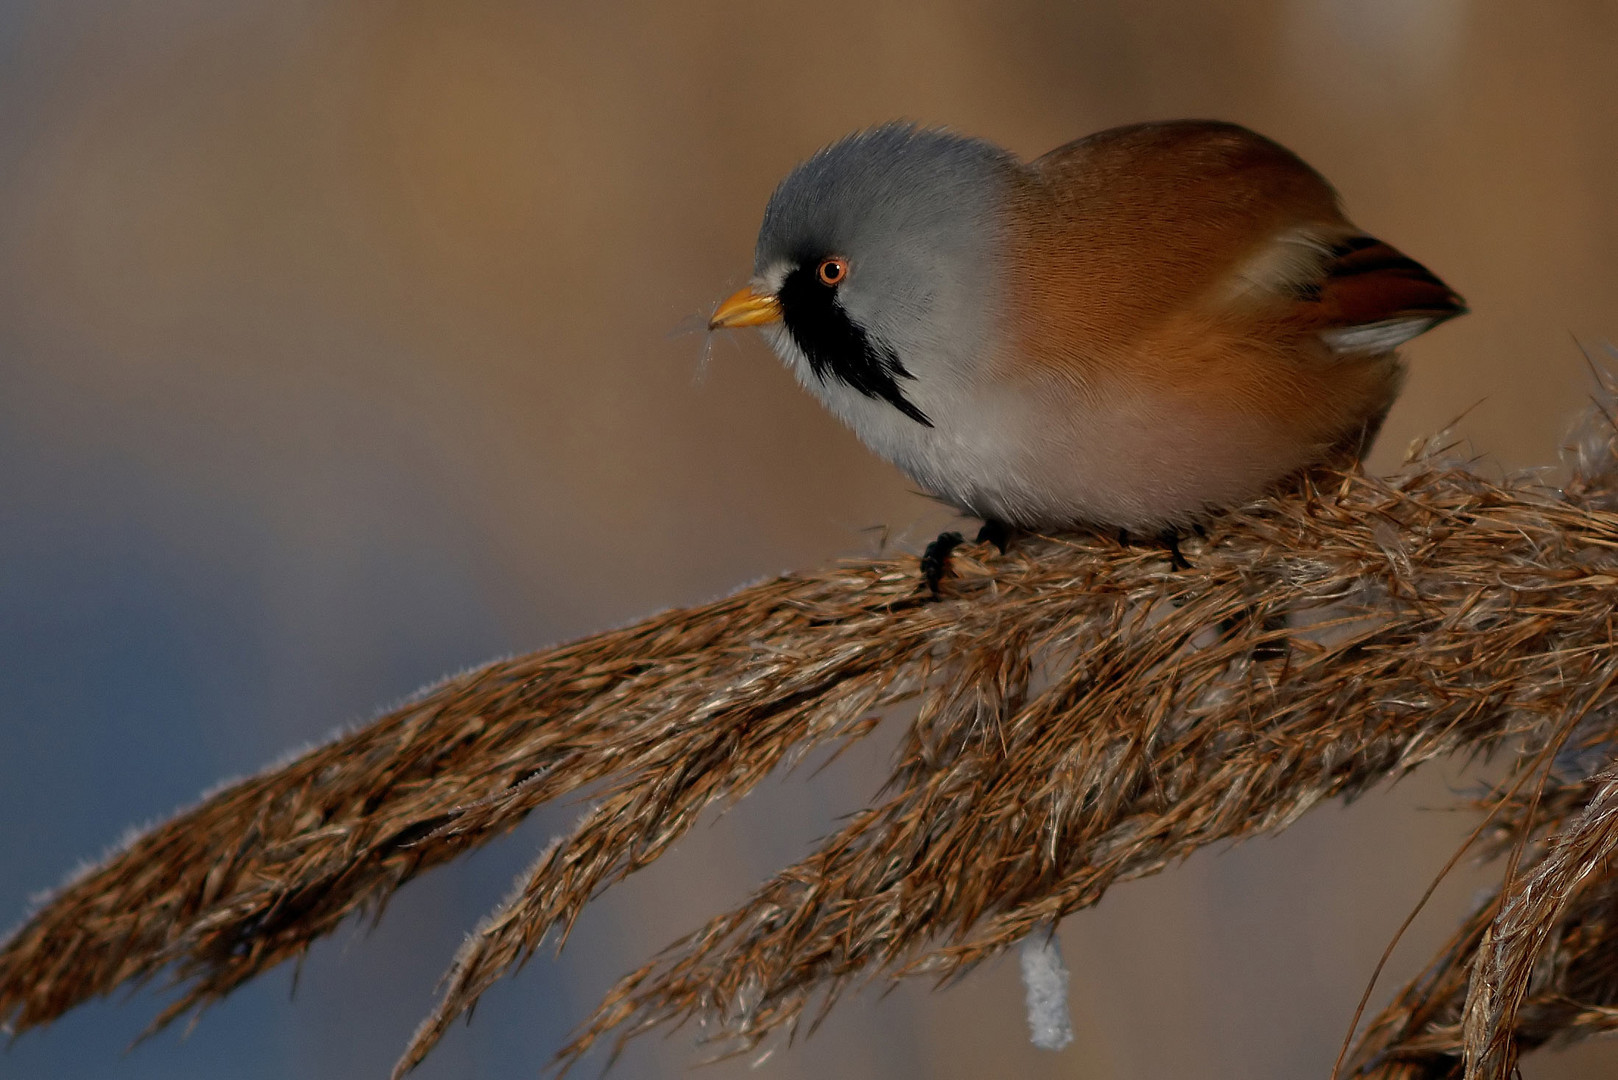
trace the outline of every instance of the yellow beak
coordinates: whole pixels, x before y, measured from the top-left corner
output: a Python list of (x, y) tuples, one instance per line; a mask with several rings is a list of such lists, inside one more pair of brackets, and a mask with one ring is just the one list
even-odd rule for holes
[(726, 329), (762, 325), (781, 320), (782, 314), (779, 302), (775, 296), (754, 291), (751, 286), (738, 291), (723, 301), (714, 311), (708, 323), (709, 330)]

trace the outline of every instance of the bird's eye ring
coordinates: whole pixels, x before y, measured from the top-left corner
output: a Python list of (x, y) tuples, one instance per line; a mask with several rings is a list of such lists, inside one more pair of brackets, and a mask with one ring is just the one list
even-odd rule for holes
[(846, 278), (848, 271), (848, 265), (845, 259), (834, 257), (822, 260), (817, 270), (817, 276), (821, 283), (828, 286), (835, 286), (839, 284)]

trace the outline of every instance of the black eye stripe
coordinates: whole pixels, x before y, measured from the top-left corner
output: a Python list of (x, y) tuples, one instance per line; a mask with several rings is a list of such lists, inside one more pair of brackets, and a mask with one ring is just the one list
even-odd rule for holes
[(886, 401), (910, 419), (932, 428), (930, 419), (905, 397), (896, 380), (913, 378), (892, 349), (873, 341), (846, 313), (836, 299), (836, 290), (818, 280), (819, 261), (806, 261), (786, 276), (777, 294), (786, 328), (807, 359), (813, 372), (823, 382), (833, 376), (866, 397)]

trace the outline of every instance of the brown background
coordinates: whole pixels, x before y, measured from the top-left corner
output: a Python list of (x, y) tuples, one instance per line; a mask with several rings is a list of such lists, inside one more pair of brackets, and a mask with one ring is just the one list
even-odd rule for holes
[[(1238, 2), (648, 4), (12, 0), (0, 21), (0, 924), (133, 822), (152, 819), (455, 668), (570, 637), (882, 542), (913, 547), (950, 520), (828, 418), (750, 336), (706, 344), (692, 321), (746, 277), (762, 203), (792, 162), (850, 129), (896, 116), (949, 124), (1031, 154), (1116, 122), (1190, 115), (1236, 119), (1288, 143), (1335, 181), (1356, 221), (1431, 266), (1467, 297), (1475, 313), (1413, 345), (1411, 379), (1383, 434), (1377, 465), (1452, 419), (1491, 469), (1549, 463), (1589, 384), (1578, 342), (1596, 349), (1617, 329), (1618, 4), (1426, 1)], [(1324, 807), (1284, 836), (1198, 857), (1065, 922), (1077, 1042), (1059, 1055), (1027, 1047), (1013, 962), (992, 966), (940, 995), (919, 986), (849, 999), (820, 1033), (749, 1074), (767, 1077), (1324, 1077), (1373, 959), (1468, 824), (1437, 809), (1465, 779), (1430, 771), (1348, 808)], [(0, 1056), (0, 1077), (352, 1077), (381, 1075), (428, 1003), (456, 942), (576, 806), (547, 811), (510, 839), (405, 891), (380, 928), (317, 948), (289, 1001), (290, 972), (276, 972), (209, 1014), (188, 1042), (170, 1034), (120, 1057), (157, 1002), (91, 1006)], [(840, 770), (774, 784), (589, 913), (562, 959), (543, 957), (496, 991), (422, 1069), (422, 1077), (530, 1077), (615, 976), (744, 892), (875, 791), (884, 757), (875, 746)], [(1384, 994), (1430, 953), (1483, 878), (1450, 883), (1397, 956)], [(617, 1076), (672, 1076), (697, 1058), (687, 1034), (634, 1047)], [(1530, 1058), (1534, 1078), (1606, 1075), (1618, 1061), (1610, 1047)]]

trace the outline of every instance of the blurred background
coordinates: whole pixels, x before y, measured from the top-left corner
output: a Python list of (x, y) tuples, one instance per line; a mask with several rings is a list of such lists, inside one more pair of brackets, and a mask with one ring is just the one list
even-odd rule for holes
[[(692, 320), (746, 278), (763, 202), (794, 161), (849, 130), (896, 116), (949, 124), (1033, 156), (1083, 133), (1134, 120), (1209, 115), (1249, 124), (1294, 148), (1337, 184), (1355, 221), (1430, 266), (1467, 297), (1475, 313), (1411, 345), (1412, 374), (1373, 463), (1391, 468), (1408, 442), (1466, 413), (1458, 429), (1497, 470), (1550, 463), (1590, 384), (1581, 351), (1618, 335), (1618, 6), (1603, 0), (1292, 0), (739, 4), (221, 0), (0, 1), (0, 925), (123, 834), (458, 669), (711, 597), (765, 575), (891, 545), (914, 548), (951, 520), (821, 411), (751, 335), (705, 345)], [(1059, 1055), (1028, 1047), (1014, 957), (937, 994), (920, 984), (846, 1000), (816, 1037), (779, 1052), (750, 1075), (775, 1078), (1324, 1078), (1377, 953), (1471, 823), (1443, 809), (1466, 776), (1433, 768), (1351, 805), (1321, 808), (1283, 836), (1201, 855), (1064, 922), (1077, 1041)], [(406, 888), (377, 930), (344, 933), (313, 951), (294, 996), (290, 969), (275, 971), (211, 1011), (187, 1039), (172, 1031), (122, 1054), (163, 1000), (155, 992), (86, 1007), (0, 1053), (0, 1078), (383, 1077), (462, 937), (578, 806), (540, 812), (515, 834)], [(775, 782), (590, 910), (561, 958), (545, 955), (496, 989), (421, 1069), (422, 1078), (530, 1078), (616, 976), (744, 894), (876, 791), (886, 760), (876, 741), (829, 773)], [(1395, 955), (1379, 1003), (1443, 940), (1485, 876), (1458, 874)], [(684, 1032), (633, 1045), (615, 1076), (680, 1076), (699, 1056)], [(1527, 1060), (1536, 1079), (1611, 1075), (1618, 1051), (1591, 1045)]]

